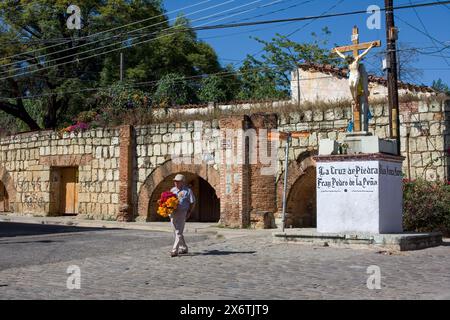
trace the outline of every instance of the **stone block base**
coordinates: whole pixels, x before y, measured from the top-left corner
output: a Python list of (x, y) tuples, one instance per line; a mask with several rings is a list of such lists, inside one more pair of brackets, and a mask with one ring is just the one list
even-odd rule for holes
[(271, 229), (276, 228), (275, 224), (275, 220), (274, 216), (272, 212), (264, 211), (258, 211), (256, 212), (251, 214), (251, 227), (257, 229)]
[(387, 234), (351, 233), (318, 233), (316, 229), (291, 229), (284, 232), (273, 232), (273, 239), (275, 243), (286, 242), (326, 246), (345, 247), (359, 247), (374, 248), (378, 247), (391, 250), (404, 251), (417, 250), (442, 245), (442, 234), (438, 233), (409, 233)]
[(348, 154), (355, 154), (366, 153), (364, 154), (382, 153), (396, 155), (397, 153), (397, 143), (395, 140), (385, 139), (381, 139), (377, 136), (373, 136), (368, 133), (363, 132), (359, 133), (348, 133), (344, 141), (348, 146)]

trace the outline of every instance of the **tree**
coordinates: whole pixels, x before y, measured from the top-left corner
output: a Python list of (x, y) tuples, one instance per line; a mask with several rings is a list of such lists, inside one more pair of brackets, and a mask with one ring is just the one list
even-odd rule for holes
[(205, 78), (201, 81), (201, 86), (199, 91), (198, 96), (201, 102), (205, 103), (212, 102), (223, 102), (227, 100), (227, 96), (226, 89), (224, 82), (220, 77), (214, 75), (209, 77)]
[(240, 70), (244, 84), (244, 87), (239, 96), (247, 98), (279, 98), (288, 96), (290, 88), (290, 78), (291, 72), (297, 70), (300, 65), (304, 63), (330, 64), (340, 66), (339, 62), (331, 51), (323, 47), (329, 42), (326, 38), (331, 32), (326, 28), (322, 28), (322, 34), (323, 40), (318, 40), (318, 36), (313, 33), (312, 35), (314, 39), (311, 43), (300, 43), (290, 40), (288, 37), (278, 34), (270, 41), (266, 41), (256, 38), (254, 39), (262, 44), (264, 52), (260, 59), (248, 56)]
[[(187, 19), (179, 16), (173, 28), (166, 30), (170, 25), (159, 0), (117, 0), (113, 1), (87, 0), (76, 3), (81, 7), (82, 19), (82, 30), (68, 30), (66, 22), (70, 15), (66, 13), (68, 2), (59, 0), (40, 0), (38, 6), (36, 1), (20, 0), (9, 0), (0, 2), (0, 79), (11, 76), (7, 79), (0, 80), (0, 110), (24, 122), (29, 129), (55, 128), (72, 119), (79, 113), (93, 107), (91, 101), (98, 101), (94, 96), (95, 88), (113, 85), (119, 80), (119, 51), (82, 60), (82, 58), (121, 47), (118, 43), (98, 51), (84, 52), (119, 42), (123, 43), (126, 68), (126, 80), (130, 82), (147, 81), (157, 81), (167, 74), (176, 72), (184, 76), (196, 75), (221, 71), (215, 52), (209, 45), (198, 40)], [(104, 33), (97, 36), (90, 35), (138, 21), (147, 20), (122, 29)], [(33, 101), (33, 113), (27, 106), (27, 99)], [(144, 27), (145, 29), (127, 34), (126, 32)], [(37, 72), (18, 76), (24, 71), (35, 71)], [(144, 44), (132, 45), (145, 40), (151, 40)], [(149, 86), (151, 94), (155, 88)], [(55, 66), (62, 63), (68, 64)]]
[[(147, 39), (153, 39), (152, 41), (132, 47), (128, 48), (125, 54), (126, 76), (127, 81), (146, 82), (157, 81), (167, 74), (173, 73), (177, 73), (188, 77), (219, 72), (221, 69), (217, 55), (212, 47), (205, 43), (198, 40), (196, 34), (192, 29), (188, 19), (181, 15), (179, 15), (171, 28), (155, 35), (136, 40), (135, 42)], [(118, 79), (118, 69), (113, 67), (118, 63), (118, 56), (116, 57), (110, 57), (102, 75), (102, 84), (106, 85), (112, 83)]]
[(171, 73), (164, 76), (158, 81), (157, 87), (154, 95), (153, 96), (153, 102), (166, 107), (186, 104), (195, 102), (196, 98), (194, 90), (186, 80), (183, 75), (175, 73)]
[[(80, 96), (64, 93), (96, 87), (99, 79), (99, 74), (105, 63), (104, 55), (82, 61), (77, 59), (94, 53), (83, 54), (83, 51), (110, 43), (105, 40), (112, 36), (109, 32), (97, 37), (86, 37), (103, 30), (120, 26), (128, 22), (161, 15), (163, 11), (158, 1), (127, 1), (123, 0), (115, 1), (87, 0), (80, 3), (82, 18), (82, 30), (68, 30), (66, 23), (70, 15), (66, 13), (67, 1), (51, 0), (40, 1), (39, 5), (32, 1), (21, 0), (19, 1), (3, 1), (0, 5), (0, 16), (2, 28), (0, 32), (0, 42), (3, 44), (0, 49), (1, 77), (14, 76), (1, 81), (0, 90), (1, 96), (9, 98), (0, 100), (0, 110), (24, 121), (30, 129), (35, 130), (42, 128), (55, 128), (59, 120), (64, 117), (71, 111), (78, 111)], [(42, 124), (26, 110), (24, 100), (33, 96), (40, 96), (41, 103)], [(40, 69), (65, 62), (75, 62), (40, 71)], [(19, 76), (23, 71), (38, 71), (34, 73)], [(163, 25), (147, 30), (152, 31), (160, 30)], [(165, 21), (164, 16), (151, 21)], [(106, 41), (92, 43), (102, 38)], [(82, 48), (76, 46), (90, 44)], [(144, 23), (132, 27), (144, 26)]]
[(236, 73), (231, 66), (227, 66), (224, 72), (216, 75), (212, 75), (202, 79), (198, 93), (198, 96), (201, 102), (205, 103), (212, 102), (226, 102), (234, 100), (237, 98), (239, 91), (242, 85), (241, 80), (240, 82)]
[(450, 89), (448, 85), (442, 81), (443, 80), (439, 78), (438, 80), (434, 80), (432, 84), (432, 88), (437, 91), (440, 92), (445, 93), (445, 94), (450, 96)]
[(283, 99), (289, 97), (289, 92), (287, 88), (279, 83), (284, 80), (284, 75), (273, 69), (262, 67), (265, 64), (251, 57), (247, 57), (243, 64), (239, 70), (239, 74), (241, 83), (240, 91), (237, 97), (242, 100), (254, 100), (277, 99)]
[[(416, 83), (420, 80), (423, 75), (423, 71), (415, 67), (419, 59), (419, 50), (408, 45), (404, 43), (399, 42), (397, 51), (397, 61), (398, 77), (399, 81), (412, 83)], [(371, 63), (368, 69), (368, 72), (381, 77), (385, 75), (385, 73), (381, 67), (381, 61), (385, 56), (386, 52), (382, 51), (373, 55), (376, 63)]]

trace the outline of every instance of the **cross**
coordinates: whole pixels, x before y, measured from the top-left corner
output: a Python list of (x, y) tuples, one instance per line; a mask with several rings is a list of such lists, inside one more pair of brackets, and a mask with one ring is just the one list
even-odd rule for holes
[(353, 28), (351, 40), (352, 40), (353, 45), (343, 46), (334, 48), (333, 51), (348, 52), (352, 52), (353, 56), (356, 57), (359, 55), (359, 51), (362, 50), (369, 48), (373, 43), (375, 48), (376, 47), (380, 47), (381, 45), (381, 41), (379, 40), (373, 41), (371, 42), (359, 43), (359, 31), (357, 26), (354, 26)]
[[(337, 47), (333, 49), (333, 52), (339, 51), (341, 53), (348, 52), (352, 52), (354, 58), (359, 57), (359, 51), (367, 49), (371, 46), (376, 47), (381, 47), (381, 42), (380, 40), (369, 42), (359, 43), (359, 30), (355, 25), (353, 28), (352, 35), (351, 39), (353, 44), (352, 45)], [(356, 105), (353, 111), (354, 127), (355, 131), (361, 131), (360, 105), (360, 101), (355, 101)]]

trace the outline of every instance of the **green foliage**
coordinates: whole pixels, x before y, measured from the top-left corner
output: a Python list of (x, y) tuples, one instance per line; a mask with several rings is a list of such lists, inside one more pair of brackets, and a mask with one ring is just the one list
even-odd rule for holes
[(131, 120), (135, 115), (142, 114), (145, 109), (146, 117), (147, 117), (151, 114), (150, 110), (150, 99), (149, 94), (141, 90), (136, 89), (130, 84), (118, 82), (106, 89), (100, 90), (95, 96), (92, 108), (89, 110), (79, 113), (76, 119), (76, 122), (80, 122), (89, 123), (91, 127), (100, 127), (115, 126), (123, 124), (138, 124), (139, 121)]
[[(162, 31), (155, 36), (152, 36), (153, 40), (127, 49), (124, 56), (126, 71), (126, 79), (130, 81), (145, 82), (158, 81), (164, 76), (170, 73), (177, 73), (186, 76), (191, 76), (214, 73), (221, 70), (216, 53), (210, 45), (198, 40), (196, 34), (192, 29), (187, 19), (181, 15), (176, 20), (172, 28), (166, 31)], [(119, 57), (110, 57), (102, 74), (102, 84), (105, 85), (109, 84), (119, 77), (118, 68)], [(147, 37), (137, 39), (131, 42), (138, 42), (149, 39)]]
[(194, 89), (190, 86), (189, 82), (180, 74), (175, 73), (171, 73), (164, 76), (158, 81), (157, 88), (153, 96), (153, 102), (159, 105), (164, 107), (182, 105), (192, 103), (196, 101)]
[(124, 83), (118, 82), (105, 89), (99, 90), (96, 96), (96, 105), (103, 107), (115, 109), (130, 109), (140, 107), (149, 107), (149, 97), (147, 93), (139, 89), (134, 88), (131, 83)]
[(210, 102), (223, 102), (227, 100), (226, 88), (223, 79), (217, 76), (209, 76), (201, 81), (201, 87), (199, 91), (198, 96), (201, 102), (205, 103)]
[(0, 137), (1, 137), (13, 134), (19, 131), (16, 119), (12, 116), (9, 115), (2, 111), (0, 111)]
[(433, 81), (432, 88), (436, 90), (437, 91), (444, 93), (448, 95), (450, 95), (450, 89), (448, 85), (441, 80), (443, 79), (440, 79)]
[(222, 103), (230, 101), (235, 99), (239, 89), (241, 83), (239, 83), (237, 78), (234, 74), (230, 73), (231, 74), (217, 75), (213, 75), (203, 79), (201, 82), (199, 91), (198, 92), (198, 96), (201, 102), (206, 103), (211, 102)]
[(254, 100), (277, 99), (283, 99), (288, 98), (289, 94), (287, 83), (285, 86), (279, 84), (284, 76), (277, 71), (273, 69), (263, 67), (264, 64), (251, 57), (248, 57), (239, 70), (240, 74), (241, 87), (238, 96), (239, 100)]
[(242, 99), (259, 99), (268, 98), (279, 99), (288, 97), (290, 88), (290, 73), (297, 68), (300, 64), (307, 63), (330, 64), (340, 66), (340, 61), (330, 51), (323, 47), (329, 42), (325, 39), (330, 33), (327, 27), (322, 30), (322, 37), (326, 40), (318, 40), (317, 34), (312, 34), (314, 40), (310, 43), (299, 43), (291, 40), (285, 36), (278, 34), (270, 41), (266, 41), (256, 38), (254, 39), (263, 45), (264, 53), (259, 60), (249, 55), (239, 70), (242, 74), (243, 87), (239, 95)]
[[(0, 100), (0, 110), (24, 122), (25, 129), (56, 128), (73, 123), (73, 119), (81, 112), (87, 111), (91, 108), (99, 109), (95, 102), (104, 102), (96, 98), (93, 88), (110, 86), (119, 80), (119, 51), (84, 60), (75, 60), (99, 53), (92, 51), (88, 53), (83, 52), (121, 41), (129, 45), (152, 39), (145, 43), (127, 47), (123, 51), (125, 59), (125, 77), (128, 82), (157, 81), (169, 73), (178, 73), (184, 76), (190, 76), (221, 71), (216, 54), (208, 44), (198, 40), (187, 19), (180, 15), (176, 21), (173, 29), (164, 31), (169, 25), (160, 1), (140, 0), (117, 0), (113, 1), (87, 0), (76, 3), (81, 8), (82, 18), (82, 30), (69, 30), (65, 25), (70, 14), (65, 13), (70, 2), (59, 0), (41, 0), (38, 5), (33, 1), (24, 0), (16, 1), (9, 0), (0, 2), (0, 57), (8, 57), (27, 51), (33, 51), (28, 57), (30, 61), (24, 62), (22, 57), (14, 57), (0, 60), (0, 64), (14, 64), (1, 69), (11, 75), (19, 72), (15, 69), (39, 62), (40, 67), (75, 61), (64, 65), (0, 82), (0, 96), (9, 98)], [(119, 27), (143, 19), (147, 20), (118, 31), (106, 32), (96, 38), (87, 36), (106, 30)], [(22, 96), (42, 96), (31, 100), (35, 104), (32, 109), (28, 108)], [(44, 55), (61, 50), (67, 50), (58, 54), (44, 57)], [(124, 32), (144, 27), (141, 31), (129, 34)], [(45, 47), (55, 44), (54, 39), (61, 39), (58, 45), (50, 48)], [(52, 62), (48, 61), (66, 56), (70, 57)], [(101, 51), (110, 50), (118, 46), (111, 46)], [(24, 70), (36, 70), (36, 65)], [(194, 95), (190, 94), (187, 100), (193, 100)], [(154, 93), (151, 87), (149, 94)], [(121, 100), (113, 103), (121, 104)]]
[(404, 229), (408, 231), (425, 232), (431, 232), (436, 231), (443, 232), (446, 236), (450, 235), (450, 184), (442, 182), (428, 182), (421, 179), (416, 181), (404, 181), (403, 190), (404, 197), (403, 210), (404, 211), (403, 220)]

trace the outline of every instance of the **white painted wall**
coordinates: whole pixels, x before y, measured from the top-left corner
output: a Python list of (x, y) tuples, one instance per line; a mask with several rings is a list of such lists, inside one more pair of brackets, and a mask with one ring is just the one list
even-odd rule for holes
[[(391, 233), (402, 232), (401, 224), (402, 212), (402, 190), (401, 163), (396, 163), (376, 160), (366, 161), (348, 161), (322, 162), (317, 161), (317, 231), (323, 233), (344, 233), (348, 232), (369, 233)], [(401, 173), (397, 176), (380, 173), (380, 166), (396, 173), (395, 169)]]
[[(292, 101), (297, 102), (298, 100), (298, 83), (300, 86), (300, 96), (301, 102), (312, 102), (321, 101), (326, 102), (331, 101), (350, 100), (352, 99), (347, 78), (340, 78), (333, 75), (316, 71), (308, 71), (299, 68), (300, 81), (297, 81), (297, 72), (291, 72), (291, 95)], [(388, 94), (387, 87), (375, 82), (369, 82), (370, 99), (377, 99), (386, 98)], [(407, 90), (400, 87), (399, 92), (400, 96), (410, 93), (417, 94), (421, 96), (430, 96), (430, 93), (418, 92)]]

